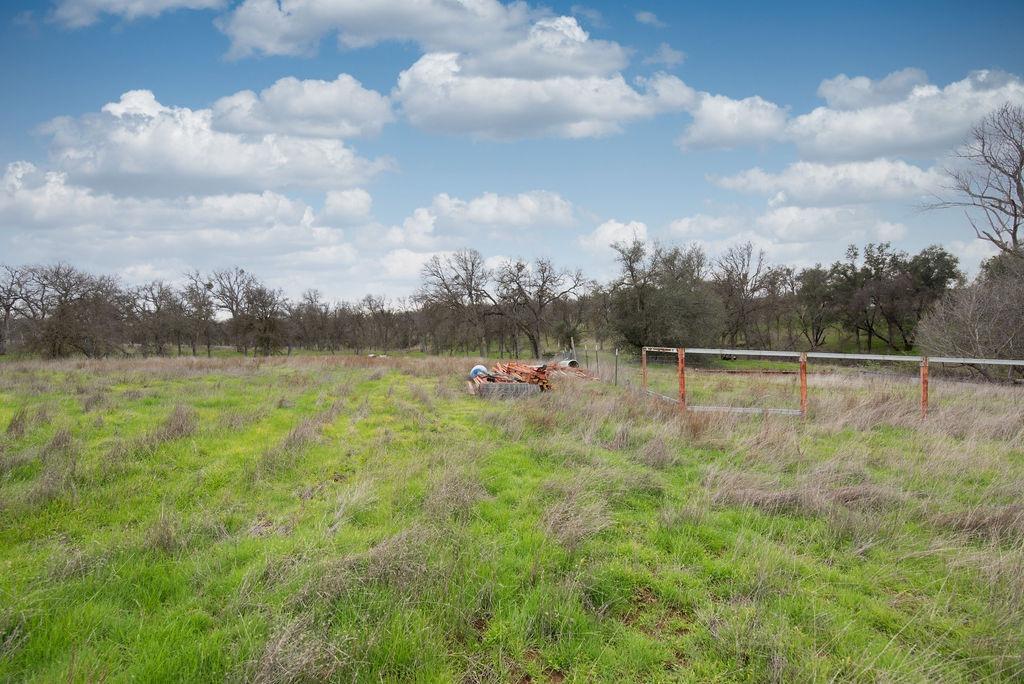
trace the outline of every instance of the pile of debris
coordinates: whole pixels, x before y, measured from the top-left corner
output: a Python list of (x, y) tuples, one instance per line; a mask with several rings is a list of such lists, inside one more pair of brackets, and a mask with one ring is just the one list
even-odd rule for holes
[(574, 377), (593, 380), (593, 376), (578, 367), (577, 363), (565, 361), (553, 364), (532, 365), (516, 361), (495, 363), (493, 373), (481, 365), (475, 366), (470, 372), (469, 393), (481, 396), (514, 397), (527, 396), (552, 389), (551, 376)]
[(494, 367), (495, 372), (493, 376), (495, 382), (515, 382), (536, 385), (543, 391), (550, 390), (551, 386), (548, 375), (548, 365), (533, 366), (519, 362), (512, 361), (505, 363), (496, 363)]

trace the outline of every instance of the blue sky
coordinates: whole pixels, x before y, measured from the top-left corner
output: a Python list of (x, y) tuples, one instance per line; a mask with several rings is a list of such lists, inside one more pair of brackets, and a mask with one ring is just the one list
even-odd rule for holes
[(959, 214), (917, 211), (930, 195), (941, 190), (941, 171), (972, 122), (1005, 101), (1024, 102), (1024, 54), (1018, 39), (1024, 3), (591, 3), (503, 4), (494, 0), (382, 2), (375, 0), (10, 0), (0, 10), (0, 170), (0, 262), (12, 263), (66, 260), (133, 281), (178, 278), (185, 269), (243, 265), (292, 294), (312, 284), (333, 297), (353, 298), (370, 291), (398, 297), (415, 289), (420, 264), (434, 253), (472, 246), (492, 260), (545, 256), (603, 279), (614, 273), (610, 242), (632, 236), (667, 243), (700, 242), (711, 254), (750, 239), (774, 261), (803, 265), (840, 258), (846, 243), (888, 240), (910, 251), (938, 241), (959, 254), (970, 270), (987, 253)]

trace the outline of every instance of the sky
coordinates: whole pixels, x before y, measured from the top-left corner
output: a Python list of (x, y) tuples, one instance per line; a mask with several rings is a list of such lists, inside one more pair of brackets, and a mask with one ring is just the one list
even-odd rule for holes
[(921, 209), (945, 189), (944, 174), (972, 124), (1004, 102), (1024, 104), (1024, 52), (1019, 41), (1024, 2), (643, 2), (512, 2), (473, 0), (5, 0), (0, 18), (0, 264), (66, 262), (134, 284), (156, 279), (177, 282), (186, 271), (241, 266), (293, 297), (313, 286), (332, 299), (356, 299), (369, 292), (399, 299), (415, 291), (423, 263), (433, 255), (469, 247), (479, 250), (493, 267), (508, 259), (545, 257), (604, 281), (615, 274), (613, 243), (635, 238), (666, 245), (699, 243), (712, 255), (750, 240), (774, 262), (801, 267), (842, 258), (847, 244), (887, 241), (908, 252), (939, 243), (958, 255), (969, 273), (991, 252), (959, 212)]

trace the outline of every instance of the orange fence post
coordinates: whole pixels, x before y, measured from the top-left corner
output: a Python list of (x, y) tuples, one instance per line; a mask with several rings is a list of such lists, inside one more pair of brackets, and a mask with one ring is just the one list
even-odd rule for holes
[(642, 348), (641, 360), (642, 382), (642, 389), (646, 392), (648, 385), (647, 362), (647, 350)]
[(928, 387), (929, 383), (928, 368), (928, 357), (922, 357), (920, 368), (920, 380), (921, 390), (920, 409), (922, 418), (926, 417), (928, 412)]
[(800, 381), (800, 411), (802, 416), (806, 416), (808, 409), (807, 378), (807, 353), (803, 352), (800, 356), (800, 367), (799, 371)]
[(679, 389), (679, 398), (680, 408), (684, 413), (687, 409), (686, 398), (686, 380), (685, 357), (685, 348), (677, 348), (677, 366)]

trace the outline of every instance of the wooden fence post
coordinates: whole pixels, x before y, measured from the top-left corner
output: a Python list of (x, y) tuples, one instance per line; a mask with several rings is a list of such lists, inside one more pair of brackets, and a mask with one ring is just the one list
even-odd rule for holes
[(647, 363), (647, 352), (646, 348), (643, 348), (641, 356), (641, 368), (642, 376), (641, 380), (642, 390), (646, 391), (648, 386)]
[(617, 387), (618, 383), (618, 378), (619, 356), (619, 351), (616, 347), (614, 357), (615, 357), (614, 364), (614, 383)]
[(685, 359), (685, 348), (677, 348), (677, 368), (679, 388), (679, 397), (680, 409), (683, 413), (687, 410), (686, 395), (686, 382)]
[(800, 411), (802, 416), (806, 416), (808, 409), (807, 378), (807, 353), (803, 352), (800, 356), (800, 368), (799, 372), (800, 380)]
[(920, 365), (920, 383), (921, 389), (920, 410), (922, 418), (926, 417), (928, 412), (928, 387), (929, 383), (928, 368), (928, 356), (923, 356)]

